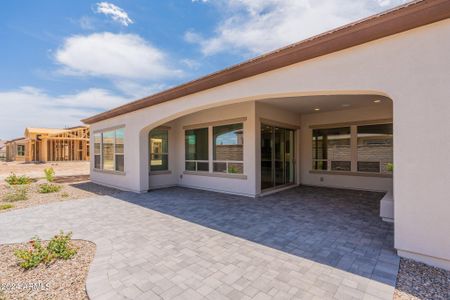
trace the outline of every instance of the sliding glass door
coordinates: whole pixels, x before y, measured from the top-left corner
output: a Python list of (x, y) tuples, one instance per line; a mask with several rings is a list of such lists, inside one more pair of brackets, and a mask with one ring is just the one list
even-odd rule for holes
[(294, 130), (265, 124), (261, 124), (261, 189), (264, 190), (288, 184), (294, 183), (295, 177), (294, 144)]

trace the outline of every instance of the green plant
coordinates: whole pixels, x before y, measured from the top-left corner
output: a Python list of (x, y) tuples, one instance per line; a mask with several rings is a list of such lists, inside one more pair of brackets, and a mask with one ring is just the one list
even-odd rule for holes
[(42, 262), (49, 264), (53, 259), (52, 255), (46, 248), (42, 246), (42, 241), (36, 237), (29, 241), (30, 247), (28, 250), (22, 250), (24, 249), (16, 250), (14, 254), (17, 258), (21, 259), (20, 266), (25, 269), (29, 269), (33, 268), (37, 266)]
[(386, 167), (388, 172), (393, 172), (394, 168), (394, 167), (393, 163), (387, 163), (387, 166)]
[(9, 202), (13, 202), (27, 200), (28, 198), (28, 190), (27, 186), (18, 186), (16, 187), (9, 187), (9, 191), (3, 196), (3, 200)]
[(16, 250), (14, 254), (20, 260), (19, 263), (20, 266), (25, 269), (30, 269), (38, 266), (41, 262), (48, 265), (56, 259), (62, 259), (66, 260), (71, 258), (77, 253), (77, 249), (71, 246), (70, 247), (70, 242), (72, 233), (65, 234), (62, 230), (59, 234), (55, 235), (48, 243), (46, 247), (44, 247), (40, 239), (36, 237), (29, 241), (30, 246), (28, 250), (22, 249)]
[(34, 181), (29, 177), (25, 175), (19, 176), (18, 176), (14, 173), (12, 173), (4, 180), (10, 185), (23, 185), (32, 183)]
[(45, 183), (44, 184), (40, 184), (39, 187), (38, 192), (41, 193), (51, 193), (58, 192), (60, 191), (62, 187), (58, 185)]
[(0, 205), (0, 210), (5, 210), (15, 207), (11, 204), (2, 204), (4, 205)]
[(62, 198), (68, 198), (70, 196), (69, 193), (65, 192), (64, 191), (61, 195)]
[(229, 166), (228, 169), (228, 173), (238, 173), (238, 171), (236, 167), (237, 166)]
[(66, 260), (74, 256), (77, 252), (77, 250), (69, 245), (71, 239), (72, 233), (70, 232), (66, 234), (62, 231), (61, 230), (59, 235), (55, 235), (50, 241), (47, 247), (48, 251), (53, 254), (56, 258), (60, 258)]
[(46, 179), (48, 182), (52, 182), (54, 181), (55, 173), (54, 169), (51, 167), (47, 168), (45, 168), (44, 171)]

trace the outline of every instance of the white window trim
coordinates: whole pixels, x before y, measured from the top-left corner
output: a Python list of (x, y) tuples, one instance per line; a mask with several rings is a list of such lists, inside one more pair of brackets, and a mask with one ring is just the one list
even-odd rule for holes
[[(310, 126), (311, 134), (311, 139), (313, 136), (313, 130), (316, 129), (339, 128), (342, 127), (350, 127), (350, 131), (351, 163), (351, 171), (341, 171), (331, 170), (331, 159), (313, 159), (313, 153), (311, 153), (311, 168), (309, 173), (316, 174), (343, 175), (359, 176), (372, 177), (377, 177), (392, 178), (393, 174), (380, 173), (372, 172), (363, 172), (357, 170), (358, 158), (358, 146), (357, 142), (358, 136), (357, 130), (358, 126), (374, 125), (389, 124), (393, 124), (392, 119), (380, 119), (382, 120), (362, 121), (352, 122)], [(327, 161), (327, 170), (320, 170), (312, 169), (313, 163), (315, 161)]]
[[(94, 131), (94, 139), (93, 156), (94, 160), (93, 171), (101, 173), (111, 174), (118, 175), (126, 175), (125, 171), (118, 171), (116, 169), (116, 130), (121, 129), (123, 128), (125, 131), (125, 126), (114, 126), (116, 127), (105, 128), (107, 129), (98, 130)], [(114, 170), (107, 170), (103, 169), (103, 133), (108, 132), (110, 131), (114, 131), (114, 135), (113, 150), (114, 148), (113, 160)], [(96, 134), (100, 134), (100, 168), (96, 168), (95, 165), (95, 136)], [(118, 154), (124, 156), (124, 170), (125, 170), (125, 148), (126, 147), (124, 147), (124, 151), (122, 154)], [(125, 146), (125, 134), (124, 135), (124, 145)]]
[[(148, 137), (150, 142), (149, 147), (149, 173), (150, 175), (154, 175), (171, 174), (170, 151), (169, 152), (170, 142), (170, 133), (171, 127), (163, 126), (159, 126), (149, 131)], [(152, 130), (166, 130), (167, 132), (167, 153), (159, 153), (167, 156), (168, 161), (167, 170), (156, 170), (152, 171), (151, 168), (151, 158), (153, 154), (152, 152), (150, 135)]]
[[(187, 130), (192, 130), (204, 128), (208, 128), (208, 160), (185, 160), (184, 169), (184, 174), (196, 175), (202, 175), (206, 176), (209, 175), (215, 177), (235, 178), (247, 179), (247, 175), (245, 175), (244, 170), (245, 170), (244, 165), (245, 166), (244, 160), (240, 161), (230, 161), (214, 160), (214, 143), (213, 128), (219, 126), (223, 126), (237, 124), (242, 124), (243, 133), (245, 130), (245, 124), (246, 118), (238, 118), (234, 119), (230, 119), (225, 121), (221, 121), (185, 126), (183, 127), (185, 136)], [(243, 167), (243, 173), (229, 173), (228, 168), (228, 163), (242, 163)], [(227, 168), (226, 172), (214, 172), (214, 162), (227, 162)], [(203, 162), (208, 163), (209, 171), (197, 171), (197, 162)], [(196, 171), (186, 170), (186, 162), (196, 162)], [(186, 153), (186, 147), (184, 143), (184, 153)], [(243, 151), (244, 153), (245, 141), (245, 136), (244, 138), (244, 144)], [(200, 127), (200, 125), (204, 125)]]

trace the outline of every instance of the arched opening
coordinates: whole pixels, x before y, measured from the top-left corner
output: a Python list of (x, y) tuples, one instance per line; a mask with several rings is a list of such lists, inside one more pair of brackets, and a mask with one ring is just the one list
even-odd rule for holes
[(262, 195), (300, 184), (387, 192), (392, 194), (393, 152), (393, 101), (381, 93), (338, 93), (324, 92), (308, 94), (258, 97), (254, 99), (235, 100), (211, 106), (191, 109), (156, 122), (142, 130), (146, 152), (149, 189), (178, 185), (250, 196)]

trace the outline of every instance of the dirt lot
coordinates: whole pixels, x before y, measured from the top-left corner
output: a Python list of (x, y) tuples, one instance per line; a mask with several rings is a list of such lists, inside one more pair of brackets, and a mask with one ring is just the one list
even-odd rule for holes
[[(76, 176), (74, 177), (64, 177), (56, 178), (54, 183), (51, 183), (61, 187), (61, 191), (50, 193), (39, 193), (39, 185), (45, 183), (44, 178), (38, 181), (27, 185), (14, 186), (10, 186), (1, 181), (0, 186), (0, 213), (13, 210), (54, 202), (76, 199), (88, 198), (97, 195), (112, 195), (121, 192), (118, 190), (98, 185), (85, 180), (87, 178), (80, 176)], [(5, 199), (6, 194), (9, 193), (14, 192), (14, 189), (26, 189), (27, 199), (25, 200), (11, 201)]]
[(82, 161), (80, 162), (62, 162), (40, 163), (9, 162), (0, 162), (0, 181), (4, 182), (4, 179), (12, 173), (14, 173), (17, 175), (26, 175), (35, 178), (39, 178), (44, 177), (44, 169), (51, 167), (55, 170), (56, 176), (83, 175), (89, 175), (89, 162)]

